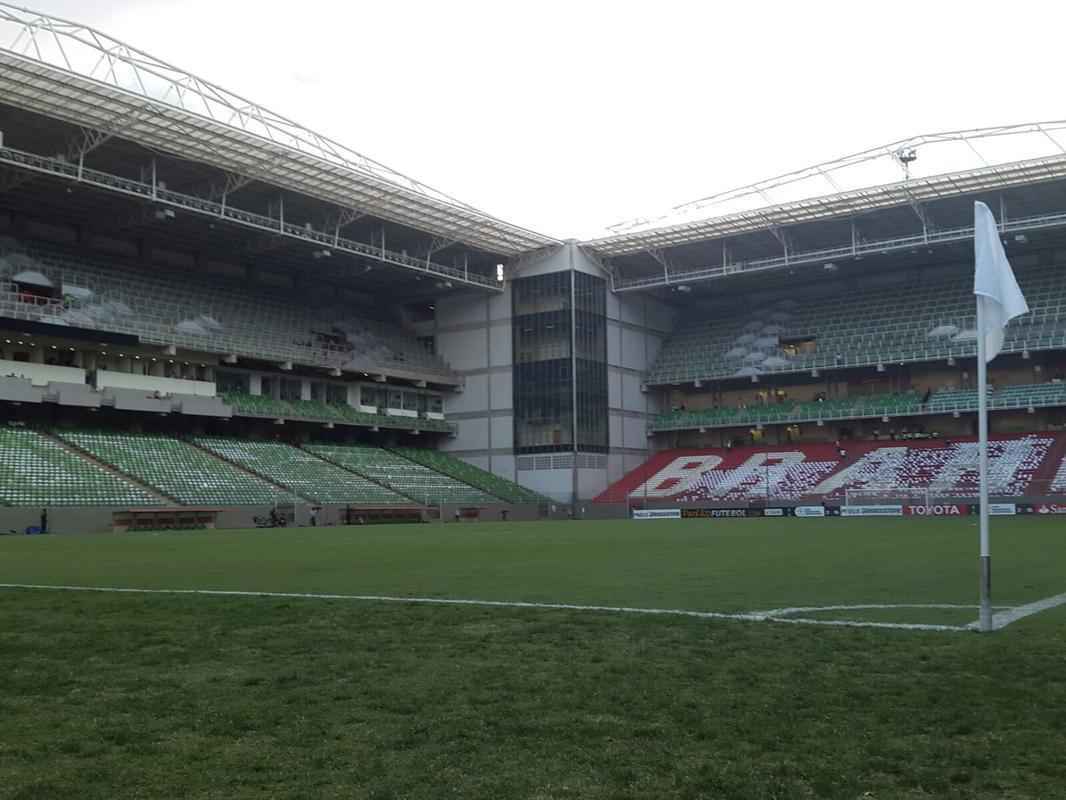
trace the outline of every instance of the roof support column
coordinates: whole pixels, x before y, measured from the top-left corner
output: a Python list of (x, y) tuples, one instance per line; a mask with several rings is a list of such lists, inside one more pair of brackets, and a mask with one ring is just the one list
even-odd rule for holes
[(663, 273), (664, 283), (669, 285), (670, 281), (670, 270), (672, 266), (671, 263), (665, 253), (660, 250), (649, 250), (648, 252), (651, 257), (663, 267)]
[(340, 208), (334, 222), (334, 246), (336, 247), (339, 243), (341, 229), (367, 215), (363, 213), (349, 208)]
[(784, 263), (788, 267), (790, 256), (790, 238), (786, 229), (776, 225), (771, 225), (769, 229), (774, 238), (780, 243), (783, 249)]
[(909, 204), (921, 223), (922, 227), (923, 243), (928, 244), (928, 230), (930, 223), (928, 212), (924, 205), (915, 199), (908, 190), (907, 195)]

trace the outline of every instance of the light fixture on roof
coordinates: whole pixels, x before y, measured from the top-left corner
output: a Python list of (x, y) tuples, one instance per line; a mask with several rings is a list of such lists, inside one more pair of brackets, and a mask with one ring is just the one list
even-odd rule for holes
[(1030, 359), (1030, 353), (1028, 349), (1024, 349), (1022, 353), (1022, 358), (1026, 360)]
[(916, 148), (910, 147), (905, 147), (895, 151), (894, 155), (903, 168), (906, 180), (910, 178), (910, 165), (917, 160), (918, 155)]
[(158, 209), (153, 213), (154, 219), (161, 221), (170, 220), (175, 218), (175, 213), (172, 209), (166, 208), (164, 209)]
[(676, 291), (684, 293), (690, 293), (692, 290), (690, 286), (683, 284), (676, 286)]
[(496, 266), (496, 278), (497, 282), (504, 282), (504, 264), (498, 263)]
[(1014, 236), (1014, 241), (1019, 244), (1025, 244), (1028, 242), (1028, 238), (1026, 234), (1022, 233), (1019, 233)]
[(823, 269), (828, 272), (834, 272), (838, 270), (838, 266), (833, 262), (828, 262), (823, 265)]
[(329, 258), (332, 256), (332, 252), (328, 249), (322, 248), (324, 249), (313, 251), (312, 256), (314, 259)]

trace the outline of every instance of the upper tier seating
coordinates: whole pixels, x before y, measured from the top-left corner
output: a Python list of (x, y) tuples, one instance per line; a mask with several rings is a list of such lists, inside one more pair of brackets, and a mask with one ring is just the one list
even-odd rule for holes
[(64, 440), (121, 471), (153, 487), (184, 505), (248, 505), (292, 501), (290, 494), (192, 445), (173, 438), (161, 436), (73, 432), (62, 432)]
[(223, 399), (234, 408), (234, 414), (274, 418), (328, 422), (344, 425), (373, 426), (384, 428), (448, 432), (451, 428), (447, 421), (422, 417), (416, 418), (365, 413), (351, 406), (331, 404), (319, 401), (305, 400), (281, 400), (259, 395), (227, 393)]
[[(890, 394), (865, 395), (814, 402), (786, 402), (737, 408), (725, 407), (671, 412), (657, 417), (650, 423), (653, 431), (679, 430), (700, 427), (728, 427), (870, 417), (939, 414), (976, 411), (978, 404), (977, 391), (972, 389), (935, 392), (923, 405), (921, 392)], [(1066, 382), (1009, 386), (990, 391), (988, 406), (990, 410), (1066, 405)]]
[(472, 505), (488, 505), (500, 503), (498, 499), (478, 489), (386, 450), (370, 447), (322, 445), (308, 445), (305, 449), (322, 458), (370, 478), (424, 504), (450, 503)]
[[(650, 385), (721, 379), (776, 372), (796, 372), (829, 367), (860, 366), (972, 356), (976, 353), (972, 275), (960, 269), (957, 275), (863, 289), (846, 286), (830, 287), (800, 303), (791, 298), (760, 305), (757, 300), (704, 309), (688, 323), (683, 323), (665, 343), (647, 381)], [(1008, 325), (1003, 352), (1066, 348), (1066, 269), (1048, 266), (1019, 269), (1017, 275), (1032, 312)], [(811, 353), (796, 343), (799, 352), (790, 353), (781, 342), (814, 341)]]
[[(894, 490), (925, 490), (942, 497), (974, 497), (977, 493), (977, 447), (974, 441), (926, 441), (918, 442), (845, 442), (843, 459), (833, 445), (820, 444), (768, 446), (700, 450), (670, 451), (655, 455), (653, 469), (641, 468), (629, 474), (596, 499), (600, 502), (624, 502), (627, 494), (634, 499), (672, 499), (682, 502), (749, 502), (753, 500), (790, 501), (805, 499), (840, 499), (851, 489), (890, 493)], [(1027, 492), (1054, 442), (1054, 434), (995, 437), (989, 444), (991, 494), (1012, 497)]]
[(477, 487), (494, 496), (510, 503), (534, 503), (539, 504), (552, 503), (550, 499), (509, 480), (436, 450), (410, 448), (395, 451), (408, 459), (422, 464), (438, 472), (449, 475), (467, 484)]
[(160, 500), (139, 486), (68, 450), (58, 442), (42, 434), (28, 429), (0, 428), (0, 504), (37, 507), (60, 506), (136, 506), (161, 505)]
[(246, 441), (204, 437), (195, 439), (197, 444), (276, 483), (287, 487), (302, 496), (317, 502), (374, 505), (411, 504), (411, 500), (357, 474), (325, 461), (306, 451), (283, 443)]
[[(364, 371), (386, 371), (451, 377), (447, 364), (421, 346), (415, 337), (396, 325), (370, 318), (352, 316), (350, 309), (292, 302), (280, 292), (251, 294), (247, 286), (214, 282), (210, 276), (198, 276), (195, 281), (168, 276), (157, 270), (131, 270), (102, 263), (99, 256), (74, 257), (52, 248), (0, 240), (0, 316), (132, 334), (146, 343), (177, 346), (207, 352), (247, 355), (273, 361), (283, 361)], [(39, 272), (62, 292), (65, 287), (77, 287), (77, 296), (68, 293), (66, 300), (42, 303), (22, 297), (11, 280), (18, 270)]]

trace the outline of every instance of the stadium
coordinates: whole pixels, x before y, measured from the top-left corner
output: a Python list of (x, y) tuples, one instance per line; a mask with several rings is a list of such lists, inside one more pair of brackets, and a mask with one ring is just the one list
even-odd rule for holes
[[(0, 4), (0, 532), (137, 536), (9, 536), (0, 541), (0, 578), (12, 668), (0, 708), (37, 719), (0, 747), (0, 771), (14, 776), (15, 797), (115, 796), (115, 771), (139, 757), (133, 796), (401, 796), (568, 797), (1051, 797), (1060, 783), (1062, 678), (1049, 666), (1063, 640), (1062, 522), (1066, 501), (1066, 121), (920, 135), (694, 201), (584, 241), (560, 240), (499, 219), (209, 82), (83, 25)], [(1000, 644), (971, 636), (976, 591), (977, 415), (973, 202), (988, 204), (1031, 312), (1008, 326), (1002, 354), (989, 367), (991, 509), (1005, 545), (996, 597)], [(307, 704), (297, 731), (266, 732), (290, 701)], [(188, 768), (216, 746), (221, 761), (194, 777)], [(84, 714), (63, 705), (78, 688), (93, 695)], [(366, 761), (339, 778), (342, 752)], [(994, 765), (995, 748), (1031, 767)], [(53, 752), (48, 731), (72, 725)]]

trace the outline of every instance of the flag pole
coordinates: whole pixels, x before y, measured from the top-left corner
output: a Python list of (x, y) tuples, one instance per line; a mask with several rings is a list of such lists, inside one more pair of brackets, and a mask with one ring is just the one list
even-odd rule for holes
[(988, 448), (987, 371), (984, 311), (982, 297), (978, 296), (976, 300), (977, 310), (977, 332), (978, 423), (979, 495), (980, 597), (979, 628), (981, 632), (992, 632), (991, 583), (991, 566), (989, 522)]

